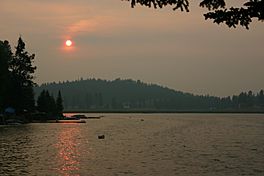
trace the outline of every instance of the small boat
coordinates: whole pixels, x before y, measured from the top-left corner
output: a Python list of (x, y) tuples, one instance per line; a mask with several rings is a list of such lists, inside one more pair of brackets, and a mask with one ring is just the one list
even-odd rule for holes
[(73, 115), (67, 118), (68, 119), (99, 119), (104, 116), (88, 116), (88, 117), (84, 115), (80, 114), (75, 114), (77, 115)]
[(78, 114), (74, 115), (73, 115), (69, 117), (66, 118), (68, 119), (86, 119), (88, 118), (84, 115)]
[(65, 119), (67, 120), (50, 120), (47, 122), (52, 123), (86, 123), (86, 121), (84, 120), (71, 120)]

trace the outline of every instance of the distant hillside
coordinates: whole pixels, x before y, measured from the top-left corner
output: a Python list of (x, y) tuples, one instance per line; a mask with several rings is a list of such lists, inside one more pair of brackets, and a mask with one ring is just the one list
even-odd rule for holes
[(96, 79), (89, 79), (85, 80), (81, 79), (76, 81), (70, 81), (55, 83), (47, 83), (35, 88), (36, 98), (43, 89), (47, 90), (56, 97), (59, 90), (61, 91), (64, 103), (65, 110), (142, 110), (177, 110), (181, 111), (188, 110), (203, 110), (207, 111), (209, 110), (234, 109), (236, 106), (230, 97), (222, 98), (210, 96), (200, 96), (173, 90), (168, 88), (153, 84), (147, 84), (140, 81), (135, 81), (130, 79), (124, 80), (118, 79), (111, 81)]

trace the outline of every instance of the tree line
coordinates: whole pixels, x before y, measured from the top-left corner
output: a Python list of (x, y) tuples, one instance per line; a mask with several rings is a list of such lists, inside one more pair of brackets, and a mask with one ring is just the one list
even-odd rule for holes
[(74, 111), (83, 110), (91, 111), (96, 110), (169, 110), (182, 111), (186, 110), (191, 111), (237, 111), (264, 111), (264, 101), (263, 90), (261, 90), (255, 94), (251, 91), (247, 92), (243, 92), (238, 95), (236, 95), (225, 97), (220, 97), (205, 95), (196, 95), (175, 90), (165, 87), (153, 84), (148, 84), (144, 83), (139, 80), (136, 81), (129, 79), (124, 80), (118, 79), (112, 81), (97, 79), (80, 79), (80, 80), (60, 82), (58, 83), (47, 83), (35, 88), (37, 96), (43, 88), (54, 94), (60, 90), (63, 92), (63, 97), (65, 110), (76, 110)]

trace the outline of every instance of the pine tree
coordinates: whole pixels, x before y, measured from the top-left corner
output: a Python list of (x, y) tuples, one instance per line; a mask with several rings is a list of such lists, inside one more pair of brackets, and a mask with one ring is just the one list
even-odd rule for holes
[[(47, 110), (48, 114), (53, 115), (51, 116), (57, 116), (58, 112), (56, 104), (56, 102), (53, 95), (51, 95), (48, 97), (49, 99), (48, 103), (49, 102), (48, 104), (49, 106), (48, 112)], [(55, 117), (51, 117), (53, 118)]]
[(64, 109), (63, 104), (62, 96), (61, 95), (61, 91), (59, 91), (58, 94), (56, 101), (56, 106), (58, 115), (62, 115), (63, 109)]
[[(56, 101), (55, 100), (53, 96), (54, 95), (50, 95), (49, 91), (45, 90), (43, 90), (40, 94), (37, 100), (37, 108), (39, 112), (44, 112), (48, 114), (49, 115), (53, 116), (57, 116), (59, 111), (57, 107)], [(48, 118), (53, 118), (51, 117), (50, 117)]]
[(37, 108), (39, 112), (46, 112), (47, 107), (46, 96), (46, 92), (47, 91), (43, 90), (38, 97), (37, 102)]
[(9, 89), (10, 81), (10, 76), (8, 68), (8, 65), (11, 59), (12, 59), (12, 53), (11, 48), (8, 41), (3, 41), (5, 42), (0, 41), (0, 111), (1, 111), (8, 106), (8, 99), (9, 101), (8, 95), (10, 94)]
[(262, 90), (261, 89), (258, 95), (258, 103), (260, 107), (264, 108), (264, 91)]
[(34, 76), (33, 75), (36, 69), (36, 67), (32, 65), (35, 57), (34, 53), (32, 55), (25, 51), (25, 44), (21, 37), (19, 37), (18, 43), (16, 47), (16, 50), (15, 54), (10, 63), (9, 68), (11, 72), (13, 88), (12, 93), (13, 96), (10, 98), (14, 100), (14, 107), (18, 110), (16, 111), (21, 112), (23, 110), (33, 111), (35, 106), (34, 97), (33, 87), (35, 84), (33, 81)]

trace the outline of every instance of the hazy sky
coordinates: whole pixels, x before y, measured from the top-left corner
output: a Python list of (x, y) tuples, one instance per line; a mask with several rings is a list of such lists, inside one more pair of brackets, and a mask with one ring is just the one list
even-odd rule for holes
[[(0, 40), (9, 40), (12, 46), (16, 45), (20, 33), (23, 37), (29, 51), (36, 54), (35, 64), (38, 68), (36, 75), (36, 83), (64, 80), (72, 80), (80, 78), (100, 78), (105, 79), (126, 78), (139, 79), (148, 83), (157, 83), (174, 89), (197, 94), (207, 94), (224, 96), (250, 90), (256, 91), (264, 87), (264, 23), (258, 22), (252, 23), (249, 30), (239, 27), (235, 29), (230, 29), (224, 25), (217, 25), (209, 21), (205, 21), (203, 15), (204, 9), (198, 7), (199, 1), (191, 1), (191, 13), (174, 12), (171, 7), (160, 10), (156, 10), (138, 6), (131, 10), (129, 2), (118, 0), (0, 0)], [(72, 39), (74, 43), (73, 47), (67, 49), (64, 45), (65, 39)]]

